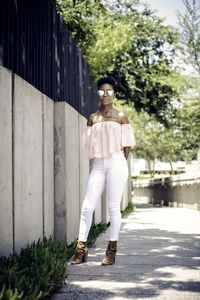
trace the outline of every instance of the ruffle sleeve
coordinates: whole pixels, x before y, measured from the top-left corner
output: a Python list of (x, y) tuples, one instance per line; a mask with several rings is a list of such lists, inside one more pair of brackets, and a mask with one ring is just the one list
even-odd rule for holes
[(85, 149), (89, 149), (90, 145), (91, 130), (91, 126), (87, 126), (85, 130), (83, 132), (81, 137), (81, 141), (80, 144), (81, 148)]
[(122, 147), (134, 147), (136, 143), (135, 138), (134, 131), (132, 126), (129, 122), (128, 124), (122, 124)]

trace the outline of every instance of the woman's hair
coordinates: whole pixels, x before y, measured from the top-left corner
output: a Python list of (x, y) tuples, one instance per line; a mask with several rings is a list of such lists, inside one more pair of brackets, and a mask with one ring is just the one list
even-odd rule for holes
[(114, 79), (110, 77), (104, 77), (100, 78), (97, 82), (97, 85), (98, 89), (104, 84), (108, 84), (112, 85), (113, 89), (116, 94), (117, 90), (117, 85)]

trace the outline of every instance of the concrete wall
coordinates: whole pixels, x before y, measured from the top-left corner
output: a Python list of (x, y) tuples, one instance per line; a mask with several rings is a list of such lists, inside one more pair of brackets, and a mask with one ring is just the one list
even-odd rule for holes
[[(85, 195), (87, 182), (90, 166), (89, 167), (88, 153), (85, 151), (79, 151), (79, 205), (80, 209), (82, 207), (82, 203)], [(86, 126), (87, 121), (86, 118), (79, 114), (79, 140), (80, 140), (82, 133)]]
[[(13, 74), (4, 68), (0, 67), (0, 134), (1, 138), (0, 155), (0, 255), (5, 255), (13, 252), (19, 252), (21, 248), (44, 236), (51, 236), (56, 239), (65, 241), (69, 244), (78, 237), (80, 212), (86, 189), (87, 181), (90, 167), (87, 152), (80, 148), (80, 138), (86, 126), (86, 119), (82, 116), (66, 102), (54, 102), (18, 76)], [(109, 218), (105, 195), (105, 191), (98, 204), (94, 214), (94, 223), (108, 222)], [(122, 210), (126, 207), (130, 199), (130, 178), (122, 198)]]
[(53, 101), (49, 99), (32, 86), (18, 76), (1, 67), (0, 72), (0, 132), (1, 136), (0, 161), (0, 255), (8, 254), (14, 251), (19, 252), (21, 248), (43, 236), (54, 236), (54, 155), (53, 151), (54, 147), (53, 116)]
[(46, 237), (50, 237), (50, 236), (54, 237), (54, 121), (54, 102), (50, 99), (47, 96), (43, 95), (43, 139), (42, 137), (43, 143), (43, 202), (43, 233)]
[(67, 243), (70, 243), (77, 238), (78, 226), (79, 226), (80, 204), (80, 199), (79, 180), (80, 176), (79, 171), (80, 158), (79, 151), (79, 121), (78, 112), (65, 102), (57, 102), (55, 105), (55, 134), (56, 138), (55, 153), (55, 168), (56, 166), (55, 180), (55, 238), (61, 240), (67, 241)]
[(14, 124), (14, 130), (13, 159), (14, 163), (13, 167), (14, 177), (14, 235), (15, 249), (18, 253), (21, 247), (43, 235), (43, 220), (42, 216), (43, 212), (42, 185), (42, 171), (43, 167), (42, 162), (42, 143), (42, 94), (26, 82), (16, 75), (15, 74), (14, 81), (13, 116)]
[(12, 113), (12, 74), (7, 70), (0, 67), (0, 142), (0, 206), (0, 255), (5, 255), (13, 250), (13, 196), (12, 173)]

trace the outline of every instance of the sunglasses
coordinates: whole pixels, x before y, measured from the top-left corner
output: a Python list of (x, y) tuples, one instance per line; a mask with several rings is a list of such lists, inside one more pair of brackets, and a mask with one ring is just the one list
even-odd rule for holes
[(109, 96), (113, 96), (114, 94), (114, 90), (108, 89), (106, 91), (101, 89), (100, 88), (97, 92), (98, 95), (100, 96), (104, 96), (106, 94)]

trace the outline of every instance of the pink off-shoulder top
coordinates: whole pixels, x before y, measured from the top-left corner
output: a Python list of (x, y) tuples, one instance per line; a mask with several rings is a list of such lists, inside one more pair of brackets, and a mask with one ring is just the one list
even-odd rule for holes
[(86, 130), (82, 133), (81, 144), (82, 148), (88, 149), (89, 159), (96, 158), (105, 158), (109, 157), (112, 153), (121, 151), (125, 147), (132, 146), (132, 148), (135, 144), (135, 140), (133, 128), (130, 123), (126, 124), (121, 124), (115, 121), (104, 121), (95, 123), (91, 126), (87, 126)]

